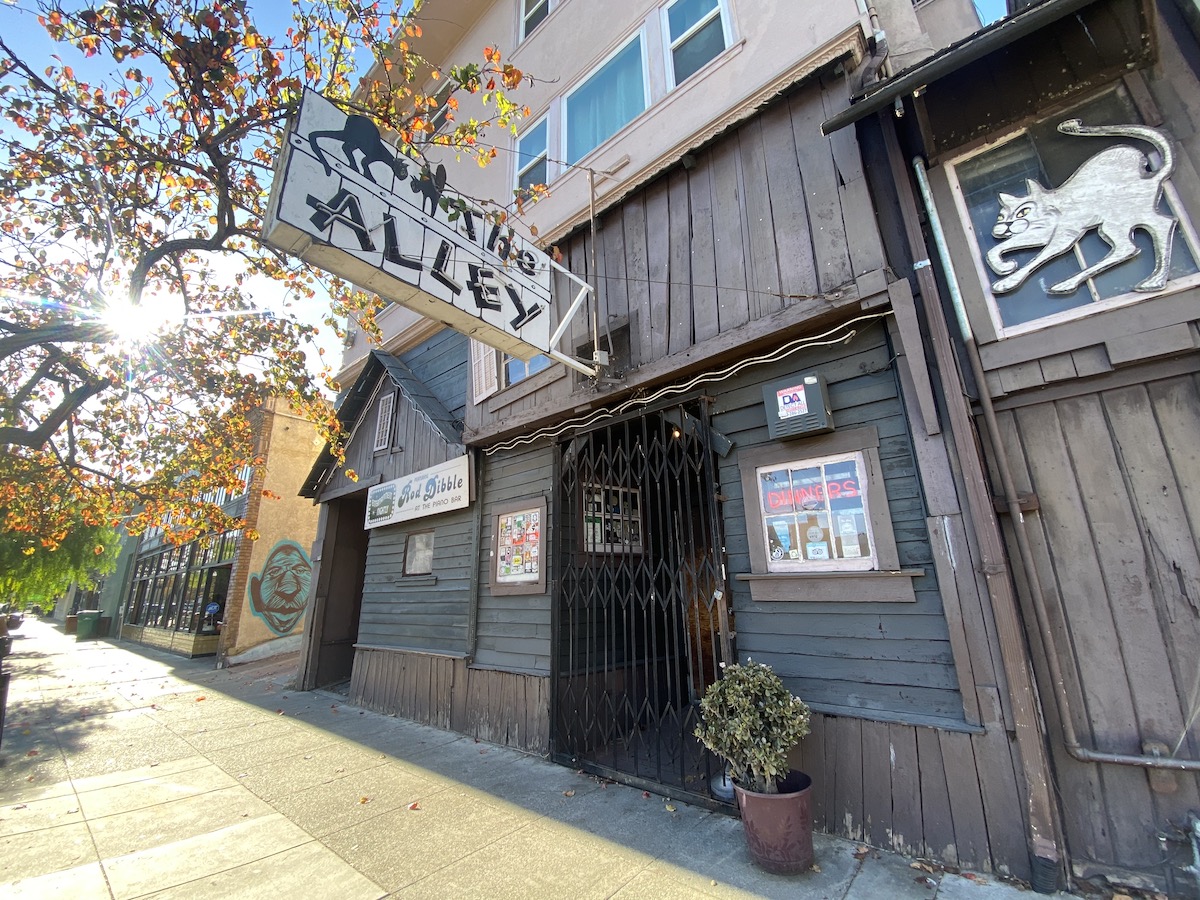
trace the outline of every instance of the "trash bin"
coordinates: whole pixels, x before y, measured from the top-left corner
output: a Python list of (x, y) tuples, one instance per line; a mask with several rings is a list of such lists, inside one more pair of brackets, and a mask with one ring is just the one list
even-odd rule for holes
[(98, 635), (101, 614), (101, 610), (81, 610), (77, 612), (76, 635), (78, 641), (95, 639)]
[(65, 623), (64, 634), (76, 634), (77, 630), (77, 616), (74, 614), (70, 614), (65, 617)]

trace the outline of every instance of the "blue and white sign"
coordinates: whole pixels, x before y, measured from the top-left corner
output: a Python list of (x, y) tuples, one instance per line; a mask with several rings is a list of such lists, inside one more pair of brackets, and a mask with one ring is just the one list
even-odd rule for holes
[(470, 479), (469, 457), (462, 456), (445, 463), (416, 472), (402, 478), (376, 485), (368, 490), (365, 528), (369, 529), (457, 509), (467, 508), (470, 502)]

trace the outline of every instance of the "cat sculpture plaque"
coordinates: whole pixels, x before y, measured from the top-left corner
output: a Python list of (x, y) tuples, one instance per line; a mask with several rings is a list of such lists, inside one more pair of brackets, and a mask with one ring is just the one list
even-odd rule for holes
[[(1066, 135), (1131, 137), (1151, 144), (1162, 158), (1153, 170), (1147, 154), (1128, 144), (1115, 144), (1090, 157), (1058, 188), (1047, 188), (1028, 178), (1024, 197), (999, 192), (1000, 211), (991, 235), (1001, 241), (986, 253), (986, 263), (1001, 278), (992, 284), (993, 294), (1004, 294), (1017, 289), (1040, 267), (1071, 250), (1093, 228), (1110, 249), (1101, 260), (1046, 288), (1049, 295), (1064, 295), (1074, 293), (1087, 279), (1125, 263), (1140, 253), (1133, 239), (1134, 230), (1141, 229), (1149, 234), (1155, 255), (1155, 267), (1149, 275), (1132, 288), (1137, 291), (1152, 292), (1163, 289), (1168, 281), (1176, 218), (1158, 211), (1163, 185), (1174, 169), (1175, 159), (1170, 141), (1158, 129), (1137, 125), (1085, 126), (1078, 118), (1060, 122), (1057, 130)], [(1038, 249), (1037, 254), (1023, 265), (1004, 257), (1014, 251)]]

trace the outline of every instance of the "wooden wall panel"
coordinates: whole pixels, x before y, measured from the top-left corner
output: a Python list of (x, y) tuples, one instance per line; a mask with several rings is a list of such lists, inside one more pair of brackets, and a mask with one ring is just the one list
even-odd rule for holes
[[(942, 607), (916, 468), (897, 380), (890, 364), (892, 353), (883, 328), (869, 326), (848, 344), (812, 350), (775, 365), (763, 367), (723, 383), (713, 408), (714, 427), (735, 442), (736, 451), (721, 461), (720, 474), (727, 556), (740, 654), (768, 662), (787, 678), (790, 689), (830, 713), (855, 708), (912, 722), (941, 722), (960, 727), (965, 723), (963, 699), (954, 665), (949, 630)], [(746, 584), (735, 577), (750, 570), (738, 452), (768, 442), (761, 384), (794, 372), (818, 368), (828, 380), (830, 401), (837, 429), (870, 424), (878, 428), (880, 458), (898, 552), (904, 565), (925, 569), (914, 582), (917, 602), (876, 604), (797, 601), (753, 602)], [(803, 439), (794, 442), (797, 458), (805, 456)]]
[[(1147, 741), (1165, 744), (1173, 754), (1200, 758), (1200, 698), (1196, 689), (1200, 677), (1200, 559), (1197, 554), (1200, 504), (1200, 384), (1193, 374), (1021, 406), (1003, 414), (1000, 419), (1018, 490), (1036, 492), (1040, 508), (1026, 517), (1075, 730), (1082, 744), (1101, 751), (1141, 754)], [(1158, 871), (1166, 884), (1174, 877), (1156, 837), (1200, 804), (1200, 776), (1182, 773), (1168, 776), (1170, 791), (1155, 791), (1145, 769), (1080, 763), (1064, 751), (1060, 710), (1045, 657), (1052, 649), (1031, 627), (1035, 671), (1041, 684), (1074, 869), (1083, 875)], [(1035, 622), (1024, 580), (1018, 578), (1029, 624)]]
[[(481, 665), (538, 673), (548, 673), (550, 665), (550, 593), (542, 593), (493, 595), (490, 588), (491, 553), (485, 549), (480, 556), (479, 591), (475, 661)], [(531, 449), (526, 447), (485, 457), (481, 496), (484, 504), (482, 546), (490, 549), (495, 516), (493, 511), (498, 504), (546, 497), (548, 501), (555, 482), (553, 448), (547, 443)], [(548, 541), (541, 561), (548, 571), (547, 586), (554, 577), (553, 558)], [(553, 504), (549, 503), (543, 533), (548, 536), (554, 533)]]
[(547, 678), (472, 667), (462, 659), (397, 651), (359, 648), (356, 653), (349, 700), (354, 705), (496, 743), (543, 755), (549, 752)]

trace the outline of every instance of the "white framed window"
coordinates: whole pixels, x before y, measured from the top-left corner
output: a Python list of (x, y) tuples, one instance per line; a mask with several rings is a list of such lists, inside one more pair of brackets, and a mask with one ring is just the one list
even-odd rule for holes
[(639, 31), (566, 96), (563, 113), (565, 158), (568, 164), (574, 164), (612, 136), (646, 109), (649, 103), (642, 35)]
[(516, 139), (516, 168), (515, 185), (517, 190), (525, 190), (535, 185), (549, 183), (548, 158), (548, 120), (543, 117), (539, 122), (528, 128)]
[(508, 387), (518, 383), (550, 366), (551, 362), (550, 358), (543, 354), (538, 354), (528, 361), (504, 353), (502, 371), (502, 387)]
[[(1105, 94), (948, 162), (946, 170), (997, 338), (1014, 336), (1137, 302), (1158, 293), (1200, 283), (1200, 255), (1196, 234), (1169, 178), (1155, 201), (1143, 190), (1164, 160), (1151, 142), (1129, 136), (1061, 133), (1058, 125), (1077, 118), (1087, 127), (1139, 125), (1140, 116), (1123, 88)], [(1104, 176), (1091, 160), (1125, 145), (1150, 158), (1149, 174), (1135, 155), (1103, 167)], [(1156, 249), (1151, 229), (1156, 227), (1170, 258), (1164, 286), (1155, 287), (1147, 283), (1165, 259)], [(1129, 235), (1135, 254), (1108, 266), (1124, 254), (1116, 252)], [(1053, 234), (1057, 255), (1037, 236)], [(1176, 221), (1168, 242), (1163, 222)], [(1101, 237), (1107, 223), (1110, 238)], [(1075, 240), (1058, 242), (1065, 235)], [(1109, 183), (1115, 177), (1126, 183)]]
[(381, 396), (377, 414), (377, 419), (373, 447), (374, 451), (387, 450), (390, 446), (393, 427), (395, 404), (395, 391)]
[(872, 570), (877, 567), (877, 557), (865, 486), (867, 469), (862, 451), (799, 459), (759, 466), (755, 470), (757, 509), (755, 513), (761, 520), (768, 572), (811, 572)]
[(728, 16), (724, 9), (724, 0), (675, 0), (662, 8), (662, 19), (667, 61), (668, 87), (677, 86), (725, 50), (729, 43)]
[(504, 354), (494, 348), (471, 339), (470, 351), (472, 374), (472, 399), (476, 404), (505, 388), (513, 386), (551, 366), (551, 359), (543, 354), (536, 354), (529, 362), (508, 354)]
[[(527, 37), (548, 15), (552, 7), (551, 0), (521, 0), (521, 40)], [(558, 0), (553, 4), (557, 5)]]
[(451, 81), (447, 80), (432, 94), (436, 104), (434, 111), (430, 114), (428, 119), (434, 130), (428, 135), (431, 137), (442, 129), (449, 120), (451, 111), (449, 100), (454, 90), (455, 86)]
[(434, 531), (428, 531), (408, 535), (405, 548), (404, 563), (404, 572), (405, 576), (418, 575), (429, 575), (433, 573)]

